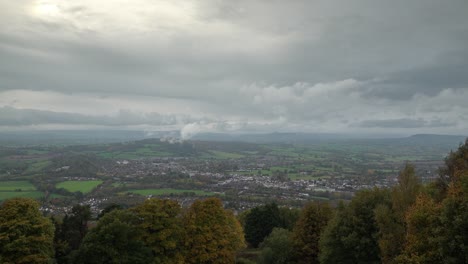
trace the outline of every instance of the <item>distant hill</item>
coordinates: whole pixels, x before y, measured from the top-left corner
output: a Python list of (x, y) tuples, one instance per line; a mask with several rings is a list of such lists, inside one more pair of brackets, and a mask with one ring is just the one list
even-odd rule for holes
[(424, 134), (418, 134), (407, 137), (398, 137), (386, 135), (349, 134), (316, 133), (277, 133), (255, 134), (235, 134), (213, 133), (200, 133), (193, 137), (192, 140), (217, 141), (234, 141), (254, 143), (307, 143), (332, 141), (341, 140), (352, 140), (391, 141), (395, 143), (399, 142), (404, 143), (441, 143), (443, 144), (448, 143), (453, 144), (453, 142), (463, 142), (468, 137), (457, 135), (446, 135)]
[(88, 144), (95, 144), (119, 142), (138, 140), (144, 139), (149, 137), (149, 135), (142, 131), (114, 130), (57, 130), (37, 131), (31, 130), (33, 131), (22, 131), (0, 132), (0, 144), (14, 146), (39, 145), (65, 145)]
[(384, 137), (384, 136), (369, 135), (349, 134), (318, 133), (285, 133), (273, 132), (275, 133), (251, 134), (238, 134), (216, 133), (201, 133), (194, 136), (191, 140), (218, 141), (233, 141), (255, 143), (297, 143), (318, 142), (339, 140), (358, 139)]
[[(199, 133), (189, 140), (198, 141), (230, 142), (261, 143), (274, 143), (297, 144), (318, 143), (338, 141), (370, 141), (374, 143), (378, 142), (396, 144), (408, 144), (417, 145), (430, 143), (432, 145), (453, 145), (455, 141), (456, 143), (464, 142), (466, 136), (441, 135), (427, 134), (419, 134), (406, 137), (396, 137), (391, 135), (371, 134), (344, 134), (322, 133), (285, 133), (273, 132), (275, 133), (249, 134), (209, 133)], [(113, 143), (135, 141), (153, 138), (160, 138), (177, 139), (179, 135), (178, 131), (147, 132), (132, 130), (50, 130), (48, 131), (28, 131), (0, 132), (0, 144), (7, 146), (50, 145), (77, 145), (94, 144)]]
[(453, 135), (447, 135), (425, 134), (418, 134), (407, 137), (391, 139), (384, 139), (389, 143), (397, 144), (412, 145), (429, 145), (440, 146), (451, 145), (455, 144), (462, 143), (466, 140), (467, 136)]

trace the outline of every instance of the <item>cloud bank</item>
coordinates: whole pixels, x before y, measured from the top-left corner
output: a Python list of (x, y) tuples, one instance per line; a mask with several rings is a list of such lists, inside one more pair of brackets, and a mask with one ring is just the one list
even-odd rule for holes
[(69, 1), (42, 0), (38, 1), (17, 0), (0, 2), (0, 129), (83, 128), (93, 126), (153, 130), (178, 129), (184, 139), (203, 131), (254, 132), (289, 131), (349, 133), (428, 133), (465, 134), (468, 129), (468, 52), (467, 1), (451, 0), (442, 4), (436, 0), (396, 1), (388, 2), (361, 0), (343, 2), (323, 1), (228, 1), (194, 0), (181, 2), (140, 0), (96, 1), (87, 0)]

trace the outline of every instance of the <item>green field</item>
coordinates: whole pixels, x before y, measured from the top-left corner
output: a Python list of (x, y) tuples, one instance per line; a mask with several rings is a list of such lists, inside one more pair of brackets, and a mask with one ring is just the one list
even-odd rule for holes
[(145, 196), (150, 195), (155, 195), (160, 196), (158, 195), (184, 194), (193, 193), (198, 196), (209, 196), (214, 195), (216, 194), (212, 192), (208, 192), (200, 190), (194, 190), (174, 189), (167, 188), (165, 189), (146, 189), (134, 190), (130, 190), (127, 192), (143, 195)]
[(0, 181), (0, 200), (3, 200), (17, 197), (21, 197), (38, 198), (43, 196), (44, 194), (41, 192), (37, 191), (35, 187), (29, 182), (27, 181)]
[(83, 193), (88, 193), (90, 192), (99, 185), (103, 183), (103, 181), (99, 180), (89, 180), (87, 181), (67, 181), (56, 184), (56, 188), (63, 188), (70, 192), (77, 192), (79, 191)]
[(225, 159), (237, 159), (245, 157), (245, 155), (240, 154), (231, 152), (227, 152), (215, 150), (210, 150), (208, 155), (205, 155), (206, 158)]
[(39, 172), (41, 171), (51, 164), (52, 163), (48, 160), (40, 160), (42, 161), (37, 161), (33, 163), (30, 164), (28, 168), (24, 173), (26, 174)]
[(44, 197), (44, 193), (43, 193), (39, 191), (34, 191), (18, 192), (10, 191), (12, 192), (0, 191), (0, 200), (4, 200), (8, 199), (21, 197), (37, 199), (36, 198)]
[(35, 191), (36, 189), (30, 182), (26, 181), (0, 181), (0, 191), (14, 191), (18, 190), (25, 191)]

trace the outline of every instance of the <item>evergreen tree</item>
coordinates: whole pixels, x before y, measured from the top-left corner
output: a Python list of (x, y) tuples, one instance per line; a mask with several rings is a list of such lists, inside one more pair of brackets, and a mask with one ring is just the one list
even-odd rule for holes
[(263, 206), (259, 206), (252, 209), (250, 211), (245, 217), (245, 239), (251, 246), (256, 247), (263, 241), (266, 236), (268, 236), (275, 227), (282, 227), (280, 216), (280, 212), (278, 207), (276, 203), (272, 203)]
[(142, 231), (138, 226), (139, 219), (135, 214), (128, 211), (118, 210), (114, 210), (104, 215), (99, 221), (96, 227), (90, 230), (84, 239), (72, 263), (82, 264), (98, 264), (105, 263), (128, 264), (139, 263), (144, 264), (152, 262), (153, 258), (150, 248), (145, 246), (141, 239)]
[(56, 230), (54, 239), (55, 255), (58, 262), (63, 263), (67, 263), (72, 254), (72, 252), (77, 250), (80, 246), (83, 239), (87, 233), (88, 229), (88, 222), (91, 218), (91, 213), (89, 205), (76, 205), (72, 207), (71, 213), (66, 215), (63, 219), (61, 224), (56, 221)]
[(321, 263), (381, 263), (379, 244), (378, 246), (378, 235), (379, 229), (375, 219), (374, 211), (379, 205), (390, 205), (390, 194), (388, 190), (375, 189), (371, 190), (359, 191), (347, 206), (340, 206), (337, 212), (325, 229), (320, 241), (320, 251), (319, 258)]
[(284, 264), (289, 263), (292, 257), (293, 253), (292, 235), (291, 231), (281, 228), (274, 228), (272, 232), (265, 239), (260, 245), (260, 247), (262, 250), (259, 259), (259, 264)]

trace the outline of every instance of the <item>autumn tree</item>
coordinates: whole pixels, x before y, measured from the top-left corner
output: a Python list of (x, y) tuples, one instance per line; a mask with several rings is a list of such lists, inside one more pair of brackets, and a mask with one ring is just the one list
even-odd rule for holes
[(227, 211), (223, 209), (222, 202), (216, 198), (208, 198), (208, 199), (195, 201), (183, 216), (183, 221), (186, 233), (185, 248), (187, 249), (185, 263), (195, 263), (199, 264), (206, 263), (234, 263), (235, 256), (235, 252), (243, 247), (245, 243), (244, 240), (242, 227), (231, 211)]
[(463, 172), (457, 172), (456, 179), (449, 187), (447, 198), (441, 203), (440, 220), (442, 237), (440, 244), (441, 253), (445, 263), (468, 263), (468, 169)]
[(323, 230), (332, 216), (332, 210), (327, 203), (322, 203), (314, 202), (308, 204), (304, 207), (296, 224), (293, 230), (293, 243), (295, 250), (295, 258), (298, 263), (318, 263), (319, 247), (319, 242), (320, 236)]
[(431, 184), (426, 188), (427, 190), (419, 195), (415, 204), (408, 209), (405, 220), (407, 227), (405, 248), (402, 253), (398, 258), (399, 263), (468, 263), (468, 257), (468, 140), (464, 144), (459, 146), (458, 150), (449, 154), (445, 161), (445, 166), (441, 170), (440, 179), (435, 184)]
[(415, 203), (408, 211), (406, 217), (407, 232), (406, 237), (405, 247), (402, 253), (396, 260), (399, 263), (442, 263), (442, 258), (439, 251), (440, 220), (440, 206), (431, 198), (423, 194), (417, 198)]
[(90, 264), (111, 263), (126, 264), (151, 263), (153, 259), (151, 249), (144, 244), (140, 239), (142, 235), (142, 231), (138, 226), (139, 219), (135, 214), (129, 211), (116, 209), (105, 214), (98, 222), (97, 226), (89, 231), (83, 241), (77, 253), (72, 262), (79, 264)]
[(179, 216), (181, 209), (179, 203), (171, 200), (153, 199), (148, 199), (142, 204), (130, 210), (135, 213), (139, 220), (138, 226), (142, 230), (141, 239), (152, 251), (153, 259), (154, 263), (183, 263), (184, 257), (181, 249), (184, 236), (183, 230)]
[(39, 210), (39, 205), (35, 200), (24, 198), (17, 198), (5, 201), (0, 208), (0, 263), (50, 263), (53, 256), (53, 241), (54, 227), (50, 220), (44, 217)]
[(403, 170), (399, 173), (398, 180), (398, 185), (392, 188), (391, 195), (391, 204), (383, 204), (376, 207), (375, 216), (379, 231), (379, 245), (382, 263), (394, 263), (395, 258), (400, 254), (405, 243), (406, 226), (405, 221), (405, 215), (407, 210), (414, 202), (421, 189), (422, 186), (418, 178), (415, 174), (414, 166), (410, 164), (406, 164)]

